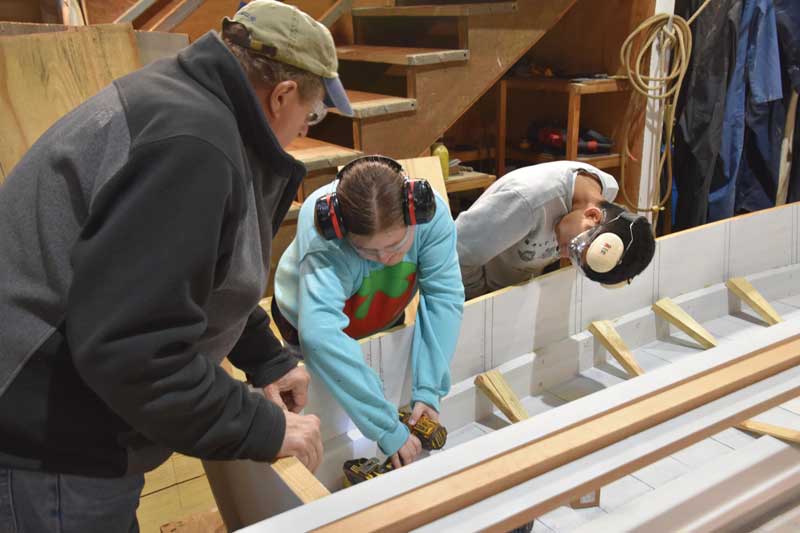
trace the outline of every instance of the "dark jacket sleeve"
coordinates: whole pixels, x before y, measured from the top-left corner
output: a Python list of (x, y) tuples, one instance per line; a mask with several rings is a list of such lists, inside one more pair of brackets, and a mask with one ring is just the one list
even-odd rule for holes
[(245, 372), (250, 383), (257, 387), (264, 387), (281, 377), (297, 365), (298, 359), (288, 350), (284, 349), (269, 327), (269, 316), (261, 307), (257, 307), (252, 313), (244, 330), (237, 343), (231, 351), (228, 358), (235, 366)]
[(224, 278), (226, 261), (244, 206), (243, 182), (228, 159), (216, 148), (199, 139), (182, 136), (134, 148), (125, 167), (98, 191), (72, 254), (74, 276), (67, 301), (67, 335), (76, 368), (85, 382), (125, 421), (154, 442), (186, 454), (211, 459), (273, 460), (280, 448), (285, 430), (285, 418), (278, 406), (250, 392), (246, 385), (235, 380), (195, 348), (208, 325), (204, 307), (214, 287)]

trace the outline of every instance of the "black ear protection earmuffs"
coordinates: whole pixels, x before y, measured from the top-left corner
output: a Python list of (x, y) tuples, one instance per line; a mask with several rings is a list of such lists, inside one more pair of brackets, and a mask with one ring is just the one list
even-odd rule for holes
[(620, 264), (624, 255), (628, 250), (633, 242), (633, 224), (641, 218), (645, 218), (640, 215), (624, 211), (612, 220), (620, 218), (629, 223), (629, 228), (631, 239), (626, 247), (621, 238), (616, 234), (612, 232), (605, 232), (595, 237), (588, 249), (586, 255), (586, 264), (594, 271), (600, 273), (605, 273), (610, 271), (619, 264)]
[[(404, 221), (407, 226), (423, 224), (431, 221), (435, 214), (436, 208), (435, 197), (430, 183), (425, 180), (412, 180), (407, 177), (401, 165), (395, 160), (385, 156), (373, 155), (359, 158), (352, 161), (343, 167), (337, 174), (335, 180), (340, 180), (355, 164), (365, 161), (382, 162), (405, 177), (402, 192), (402, 200)], [(326, 240), (343, 239), (348, 230), (345, 225), (340, 205), (335, 192), (317, 198), (314, 209), (315, 225)]]

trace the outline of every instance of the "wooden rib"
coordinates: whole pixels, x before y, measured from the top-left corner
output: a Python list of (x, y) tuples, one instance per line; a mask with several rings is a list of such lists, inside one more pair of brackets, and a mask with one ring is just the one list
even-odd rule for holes
[(631, 376), (643, 375), (644, 371), (640, 366), (610, 321), (595, 321), (590, 324), (588, 329), (592, 334), (609, 352)]
[[(513, 423), (529, 418), (529, 415), (524, 407), (501, 373), (496, 369), (477, 375), (474, 381), (475, 386), (484, 393), (505, 415)], [(570, 502), (570, 506), (575, 509), (579, 509), (599, 506), (600, 496), (600, 488)]]
[(783, 320), (778, 313), (748, 280), (742, 277), (732, 278), (726, 281), (726, 287), (741, 300), (754, 310), (762, 319), (770, 325), (775, 325)]
[(800, 431), (798, 431), (783, 427), (771, 424), (759, 422), (754, 420), (747, 420), (737, 425), (736, 427), (743, 430), (760, 434), (767, 435), (789, 442), (797, 444), (800, 444)]
[(482, 391), (503, 414), (513, 423), (529, 418), (529, 415), (501, 373), (497, 370), (491, 370), (475, 377), (474, 383), (478, 389)]
[[(677, 383), (639, 399), (505, 453), (496, 456), (461, 471), (385, 501), (322, 527), (317, 530), (326, 532), (379, 531), (408, 531), (484, 499), (532, 478), (664, 422), (731, 393), (800, 364), (800, 336), (796, 336), (752, 352), (748, 355)], [(771, 400), (785, 402), (784, 394)], [(795, 395), (800, 388), (798, 383), (790, 392)], [(745, 411), (743, 418), (751, 415)]]
[(717, 342), (715, 338), (693, 318), (669, 298), (663, 298), (655, 303), (652, 307), (653, 311), (659, 316), (670, 322), (699, 343), (703, 348), (708, 349), (716, 346)]
[(295, 457), (286, 457), (278, 460), (271, 464), (272, 468), (297, 497), (305, 504), (331, 494), (326, 487)]

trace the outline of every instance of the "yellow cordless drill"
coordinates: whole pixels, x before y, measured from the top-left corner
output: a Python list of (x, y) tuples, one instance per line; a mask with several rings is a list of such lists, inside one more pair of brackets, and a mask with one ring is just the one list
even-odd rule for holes
[[(424, 450), (436, 450), (441, 448), (445, 445), (447, 437), (447, 429), (423, 414), (414, 426), (407, 424), (412, 412), (407, 408), (401, 408), (398, 414), (400, 421), (408, 426), (412, 434), (418, 437)], [(344, 486), (347, 487), (371, 479), (394, 469), (390, 457), (382, 462), (377, 458), (362, 458), (346, 461), (343, 466), (344, 478)]]

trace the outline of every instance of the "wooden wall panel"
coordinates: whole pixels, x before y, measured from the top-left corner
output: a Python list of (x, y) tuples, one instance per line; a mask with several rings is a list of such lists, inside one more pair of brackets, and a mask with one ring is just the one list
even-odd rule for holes
[(112, 80), (138, 68), (140, 63), (132, 29), (127, 25), (89, 26), (75, 31), (7, 37), (0, 37), (0, 182), (41, 134), (62, 116), (109, 84)]

